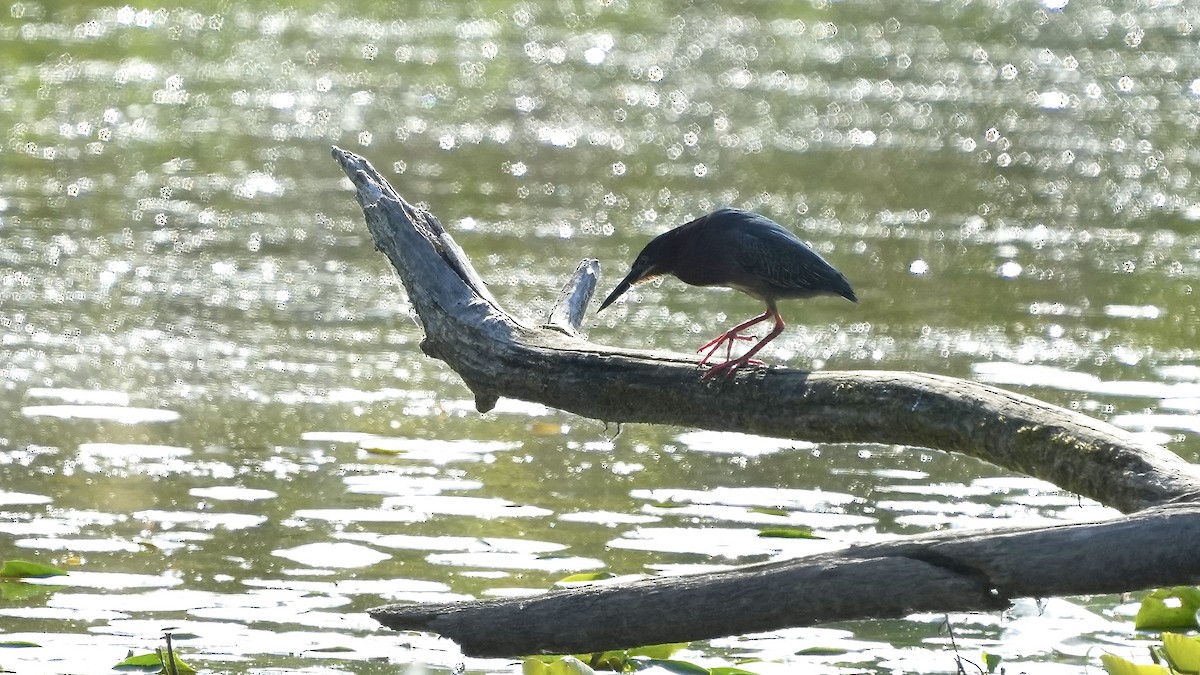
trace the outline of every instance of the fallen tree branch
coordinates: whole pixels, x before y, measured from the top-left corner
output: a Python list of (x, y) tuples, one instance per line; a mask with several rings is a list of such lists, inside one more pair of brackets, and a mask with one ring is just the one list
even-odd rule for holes
[[(930, 374), (885, 371), (807, 372), (784, 368), (754, 369), (728, 381), (702, 381), (695, 356), (604, 347), (584, 340), (578, 331), (598, 273), (595, 260), (581, 263), (547, 326), (527, 327), (504, 311), (490, 294), (464, 254), (435, 217), (406, 203), (365, 159), (335, 147), (333, 154), (353, 183), (375, 243), (396, 268), (425, 329), (422, 351), (449, 364), (473, 391), (479, 411), (490, 410), (501, 395), (539, 403), (603, 421), (660, 423), (812, 441), (900, 444), (962, 453), (1047, 481), (1127, 513), (1193, 499), (1200, 493), (1200, 474), (1193, 465), (1114, 426), (1035, 399), (974, 382)], [(389, 606), (371, 614), (393, 628), (431, 630), (455, 638), (468, 653), (482, 655), (581, 651), (707, 637), (839, 619), (894, 616), (917, 610), (993, 609), (1012, 597), (1117, 591), (1195, 581), (1200, 570), (1198, 515), (1192, 508), (1146, 512), (1111, 522), (1000, 533), (956, 532), (804, 559), (769, 568), (753, 567), (694, 577), (647, 580), (625, 590), (599, 586), (535, 598), (416, 607)], [(1138, 554), (1104, 574), (1117, 552), (1141, 526), (1155, 534), (1137, 539)], [(719, 608), (721, 616), (738, 615), (732, 624), (702, 618), (707, 599), (740, 603)], [(1083, 567), (1077, 553), (1090, 550), (1098, 564)], [(1046, 565), (1044, 575), (1033, 574), (1022, 558)], [(650, 598), (634, 610), (628, 592)], [(781, 598), (791, 607), (768, 609), (771, 598)], [(1191, 556), (1175, 560), (1178, 550), (1187, 550)], [(520, 642), (517, 633), (538, 636)]]
[(431, 631), (452, 639), (470, 656), (516, 656), (537, 653), (585, 653), (640, 645), (678, 642), (860, 618), (897, 618), (916, 612), (991, 611), (1006, 608), (1012, 598), (1116, 592), (1159, 585), (1194, 584), (1200, 580), (1200, 505), (1163, 507), (1107, 522), (1054, 526), (1006, 532), (938, 533), (769, 564), (691, 576), (656, 578), (620, 585), (595, 585), (555, 591), (536, 597), (427, 605), (392, 605), (372, 610), (371, 615), (390, 629)]

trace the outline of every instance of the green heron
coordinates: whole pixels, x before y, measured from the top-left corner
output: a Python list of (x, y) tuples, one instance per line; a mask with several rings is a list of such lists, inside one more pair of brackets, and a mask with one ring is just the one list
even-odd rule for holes
[[(767, 307), (765, 312), (731, 328), (696, 350), (706, 352), (699, 365), (704, 366), (723, 345), (726, 349), (724, 362), (711, 366), (703, 378), (708, 379), (721, 372), (730, 377), (742, 366), (763, 364), (753, 358), (764, 346), (783, 332), (785, 324), (776, 306), (777, 300), (806, 298), (821, 295), (837, 295), (857, 303), (857, 297), (845, 277), (790, 231), (765, 216), (738, 209), (722, 208), (662, 234), (650, 241), (636, 258), (629, 272), (600, 305), (601, 311), (637, 283), (669, 273), (689, 285), (731, 287), (763, 301)], [(770, 318), (775, 320), (774, 328), (753, 347), (737, 358), (731, 358), (734, 342), (755, 339), (742, 331)]]

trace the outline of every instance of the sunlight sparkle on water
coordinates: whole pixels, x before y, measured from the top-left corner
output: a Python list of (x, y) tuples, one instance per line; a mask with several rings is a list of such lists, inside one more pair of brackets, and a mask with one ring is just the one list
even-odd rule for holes
[(1107, 395), (1167, 399), (1185, 399), (1200, 396), (1200, 383), (1184, 382), (1126, 381), (1106, 381), (1094, 375), (1047, 365), (1011, 363), (1007, 362), (986, 362), (974, 364), (972, 369), (977, 380), (997, 384), (1044, 387), (1069, 391), (1077, 391)]
[[(479, 481), (450, 477), (442, 477), (434, 474), (418, 475), (404, 475), (398, 472), (386, 472), (378, 473), (371, 471), (362, 475), (348, 475), (344, 479), (347, 490), (352, 493), (382, 495), (433, 495), (448, 491), (465, 491), (482, 489), (483, 484)], [(364, 471), (370, 470), (364, 466)]]
[(273, 176), (253, 170), (249, 175), (234, 185), (233, 194), (244, 199), (253, 199), (261, 195), (280, 195), (284, 192), (281, 183)]
[(1110, 422), (1119, 426), (1132, 430), (1145, 431), (1162, 429), (1184, 431), (1200, 434), (1200, 416), (1193, 414), (1149, 414), (1125, 413), (1111, 417)]
[(134, 517), (145, 520), (159, 523), (162, 527), (171, 528), (181, 525), (190, 525), (206, 530), (218, 527), (230, 530), (239, 530), (255, 527), (263, 523), (267, 520), (265, 516), (231, 513), (199, 512), (147, 510), (133, 513)]
[(1104, 308), (1105, 315), (1112, 317), (1146, 319), (1159, 319), (1163, 314), (1161, 308), (1151, 305), (1136, 306), (1130, 305), (1106, 305)]
[(246, 488), (239, 486), (215, 486), (204, 488), (193, 488), (188, 491), (191, 496), (213, 499), (221, 501), (253, 501), (273, 498), (277, 496), (276, 492), (268, 490)]
[(136, 553), (144, 549), (135, 542), (115, 538), (103, 539), (63, 538), (37, 538), (16, 540), (15, 545), (24, 548), (54, 551), (68, 551), (73, 553), (94, 552), (113, 552)]
[(1023, 269), (1022, 265), (1014, 261), (1007, 261), (998, 267), (998, 273), (1001, 277), (1010, 278), (1015, 278), (1019, 276)]
[(169, 572), (156, 575), (124, 573), (96, 572), (84, 570), (71, 570), (68, 576), (53, 577), (46, 579), (27, 579), (25, 583), (125, 591), (138, 588), (162, 588), (179, 586), (184, 582), (174, 574)]
[(1070, 99), (1068, 95), (1059, 91), (1048, 91), (1037, 94), (1037, 104), (1040, 108), (1055, 110), (1065, 108), (1070, 105)]
[(0, 491), (0, 506), (28, 504), (42, 504), (51, 503), (53, 499), (46, 496), (33, 494), (14, 492)]
[(691, 450), (703, 452), (726, 453), (750, 456), (755, 456), (787, 450), (811, 449), (817, 445), (801, 441), (775, 439), (732, 432), (690, 431), (678, 435), (677, 440)]
[(624, 524), (645, 524), (657, 522), (661, 520), (660, 516), (631, 514), (615, 512), (599, 511), (579, 511), (581, 512), (565, 513), (558, 516), (558, 520), (568, 522), (590, 523), (604, 525), (608, 527)]
[(279, 549), (272, 552), (275, 555), (313, 567), (333, 567), (337, 568), (366, 567), (390, 558), (390, 555), (365, 546), (347, 543), (332, 543), (327, 542), (307, 544), (287, 549)]
[(150, 423), (172, 422), (180, 418), (180, 414), (175, 411), (117, 406), (77, 405), (50, 405), (48, 406), (29, 406), (21, 408), (21, 413), (28, 417), (54, 417), (62, 419), (83, 419), (106, 420), (132, 425)]

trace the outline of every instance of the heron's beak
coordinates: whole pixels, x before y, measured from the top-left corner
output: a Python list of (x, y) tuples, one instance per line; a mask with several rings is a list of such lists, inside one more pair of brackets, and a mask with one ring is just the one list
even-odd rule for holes
[(653, 276), (650, 272), (650, 268), (642, 268), (634, 267), (620, 282), (601, 304), (597, 312), (602, 311), (630, 288), (637, 283)]

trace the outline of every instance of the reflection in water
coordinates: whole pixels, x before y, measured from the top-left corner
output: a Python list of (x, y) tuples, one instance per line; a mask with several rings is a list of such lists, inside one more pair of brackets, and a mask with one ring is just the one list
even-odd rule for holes
[[(574, 5), (445, 3), (353, 8), (267, 5), (162, 9), (19, 1), (0, 17), (0, 164), (0, 540), (5, 557), (38, 558), (71, 568), (72, 576), (5, 588), (4, 638), (41, 644), (4, 655), (3, 666), (19, 672), (87, 672), (157, 646), (167, 626), (189, 659), (213, 672), (381, 672), (516, 671), (510, 662), (466, 660), (449, 641), (382, 630), (364, 612), (376, 604), (529, 594), (583, 568), (636, 577), (776, 558), (929, 530), (1103, 517), (1107, 511), (1039, 482), (1005, 476), (972, 460), (906, 447), (832, 446), (632, 425), (621, 430), (508, 399), (483, 417), (454, 373), (420, 353), (421, 331), (386, 262), (373, 251), (358, 208), (327, 151), (333, 143), (367, 154), (409, 199), (428, 204), (456, 235), (501, 303), (529, 323), (540, 322), (564, 276), (585, 256), (616, 272), (645, 239), (721, 205), (755, 209), (788, 226), (855, 280), (861, 306), (813, 299), (770, 349), (770, 360), (802, 368), (884, 368), (940, 372), (1010, 386), (1118, 423), (1192, 458), (1200, 409), (1195, 288), (1200, 269), (1194, 142), (1200, 98), (1194, 10), (1184, 3), (1011, 2), (987, 4), (753, 3), (724, 8), (614, 1)], [(730, 657), (762, 658), (756, 672), (952, 671), (941, 616), (728, 638), (695, 645), (687, 658), (726, 664)], [(951, 616), (959, 649), (1000, 653), (1010, 669), (1077, 668), (1130, 643), (1128, 608), (1102, 598), (1019, 606), (1007, 616)], [(690, 351), (705, 329), (756, 309), (737, 293), (682, 294), (650, 283), (586, 327), (598, 343)], [(808, 527), (824, 539), (761, 538), (759, 528)]]

